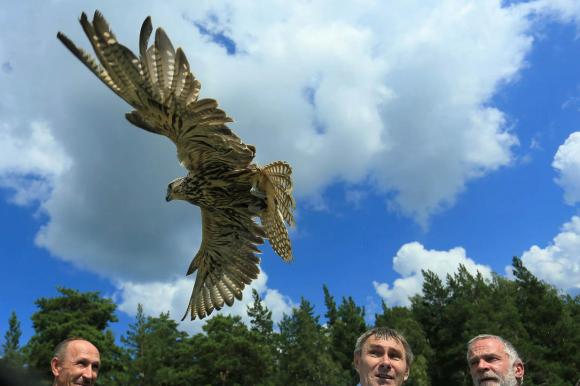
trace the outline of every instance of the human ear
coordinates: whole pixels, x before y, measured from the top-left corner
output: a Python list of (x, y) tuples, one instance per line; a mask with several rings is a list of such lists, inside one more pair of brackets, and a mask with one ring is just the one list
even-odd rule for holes
[(59, 361), (57, 357), (53, 357), (51, 360), (51, 369), (52, 373), (54, 376), (58, 376), (60, 372), (61, 367), (60, 369)]
[(353, 360), (353, 364), (356, 371), (359, 373), (360, 359), (360, 354), (354, 354)]
[(515, 377), (519, 379), (523, 378), (525, 370), (524, 367), (523, 363), (520, 361), (516, 361), (518, 362), (514, 363), (514, 373)]

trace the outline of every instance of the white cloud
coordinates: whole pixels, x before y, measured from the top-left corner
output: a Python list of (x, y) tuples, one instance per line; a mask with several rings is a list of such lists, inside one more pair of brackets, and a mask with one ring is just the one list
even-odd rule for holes
[(551, 244), (543, 248), (536, 245), (533, 246), (522, 254), (522, 261), (527, 268), (536, 276), (562, 289), (580, 289), (580, 217), (574, 215), (570, 221), (563, 225), (559, 234), (555, 236)]
[(55, 179), (71, 167), (72, 161), (65, 153), (62, 147), (56, 140), (46, 122), (32, 121), (25, 124), (20, 122), (0, 122), (0, 143), (2, 147), (0, 154), (0, 187), (5, 187), (14, 190), (14, 194), (11, 198), (12, 202), (22, 206), (35, 201), (48, 198)]
[(142, 304), (144, 313), (151, 316), (157, 316), (163, 312), (170, 312), (170, 316), (179, 323), (179, 328), (190, 333), (198, 333), (207, 320), (219, 315), (239, 315), (248, 326), (250, 321), (246, 311), (248, 306), (253, 304), (252, 289), (256, 289), (262, 299), (262, 304), (272, 311), (272, 318), (275, 324), (281, 321), (284, 314), (290, 314), (295, 306), (291, 299), (281, 294), (278, 290), (268, 288), (267, 283), (268, 278), (265, 272), (261, 272), (256, 280), (243, 290), (243, 297), (241, 301), (235, 301), (234, 305), (213, 313), (208, 318), (201, 320), (197, 319), (193, 321), (189, 320), (179, 321), (186, 309), (194, 282), (194, 277), (176, 279), (164, 282), (150, 282), (144, 283), (122, 282), (118, 283), (119, 293), (115, 296), (121, 298), (119, 309), (130, 315), (135, 315), (138, 304)]
[[(501, 7), (501, 1), (476, 2), (455, 0), (431, 2), (405, 0), (386, 2), (352, 0), (337, 7), (335, 1), (297, 2), (273, 1), (266, 7), (255, 1), (220, 1), (121, 2), (93, 0), (82, 3), (85, 10), (101, 9), (120, 40), (136, 51), (140, 23), (149, 14), (187, 54), (192, 68), (203, 84), (202, 97), (215, 97), (236, 121), (231, 127), (248, 143), (256, 144), (260, 164), (283, 158), (293, 164), (297, 197), (320, 204), (324, 189), (339, 180), (355, 184), (358, 190), (367, 188), (368, 180), (389, 198), (392, 207), (426, 225), (430, 216), (452, 204), (467, 182), (511, 163), (517, 138), (508, 128), (509, 117), (489, 103), (500, 87), (516, 78), (532, 45), (529, 9), (522, 6)], [(164, 203), (165, 184), (185, 172), (178, 166), (171, 142), (131, 126), (122, 117), (130, 108), (109, 91), (56, 40), (56, 31), (63, 31), (82, 47), (90, 47), (78, 23), (79, 3), (68, 0), (33, 3), (10, 0), (0, 9), (0, 63), (10, 63), (0, 74), (0, 108), (5, 122), (43, 122), (46, 144), (29, 161), (12, 157), (12, 175), (0, 169), (0, 179), (21, 193), (13, 198), (20, 203), (37, 199), (49, 219), (37, 235), (37, 243), (58, 257), (122, 283), (168, 283), (185, 270), (200, 241), (200, 227), (197, 209), (184, 203)], [(213, 29), (222, 32), (235, 43), (238, 55), (231, 55), (196, 29), (192, 22), (214, 20)], [(51, 180), (50, 189), (31, 188), (27, 175), (31, 169)], [(18, 143), (20, 126), (12, 126), (1, 146)], [(31, 134), (25, 141), (29, 148), (37, 139)]]
[(580, 25), (580, 3), (576, 0), (535, 0), (522, 5), (522, 8), (526, 9), (528, 13), (534, 13), (540, 17), (550, 17), (562, 22), (573, 22)]
[(580, 201), (580, 132), (573, 132), (558, 149), (554, 157), (552, 165), (560, 174), (556, 179), (557, 184), (564, 189), (564, 196), (566, 203), (573, 205)]
[(412, 242), (406, 244), (401, 247), (393, 258), (393, 268), (401, 277), (395, 280), (393, 284), (373, 282), (377, 294), (390, 306), (402, 305), (406, 306), (410, 305), (409, 297), (411, 297), (422, 292), (423, 278), (421, 270), (429, 270), (433, 272), (443, 280), (450, 274), (456, 273), (460, 263), (474, 276), (478, 271), (487, 279), (491, 279), (492, 273), (491, 268), (485, 265), (478, 264), (466, 255), (466, 250), (458, 246), (447, 251), (430, 250), (426, 250), (424, 246), (418, 242)]

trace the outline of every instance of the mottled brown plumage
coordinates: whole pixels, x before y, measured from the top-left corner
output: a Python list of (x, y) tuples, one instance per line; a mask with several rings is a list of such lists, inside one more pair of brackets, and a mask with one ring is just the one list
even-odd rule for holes
[[(156, 30), (154, 43), (148, 47), (148, 40), (153, 30), (150, 16), (142, 24), (139, 43), (139, 57), (118, 42), (101, 13), (96, 10), (92, 23), (82, 13), (80, 22), (94, 50), (100, 64), (59, 31), (57, 36), (73, 54), (112, 90), (135, 109), (125, 116), (133, 124), (145, 130), (168, 137), (176, 145), (179, 162), (188, 170), (187, 176), (172, 181), (168, 187), (167, 200), (180, 199), (201, 207), (202, 225), (202, 241), (200, 249), (191, 262), (187, 274), (197, 273), (186, 316), (203, 318), (226, 304), (231, 306), (236, 298), (241, 299), (242, 291), (259, 273), (258, 245), (268, 238), (274, 250), (286, 261), (292, 260), (292, 251), (286, 225), (294, 225), (293, 211), (295, 204), (292, 195), (291, 167), (280, 160), (262, 168), (252, 163), (255, 153), (254, 146), (244, 144), (236, 134), (225, 125), (231, 120), (213, 99), (199, 99), (200, 84), (190, 71), (188, 62), (181, 48), (175, 50), (162, 28)], [(254, 220), (259, 217), (261, 225)]]

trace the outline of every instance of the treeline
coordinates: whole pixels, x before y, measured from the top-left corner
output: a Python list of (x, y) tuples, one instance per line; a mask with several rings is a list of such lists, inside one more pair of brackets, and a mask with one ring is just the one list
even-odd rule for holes
[[(325, 309), (323, 321), (308, 300), (302, 298), (299, 305), (275, 327), (271, 312), (263, 304), (257, 292), (253, 292), (253, 304), (246, 309), (251, 323), (247, 327), (238, 316), (217, 316), (207, 321), (201, 334), (191, 335), (178, 330), (176, 322), (165, 313), (157, 317), (145, 316), (140, 305), (135, 320), (117, 344), (109, 325), (117, 321), (114, 302), (94, 292), (83, 293), (61, 287), (59, 297), (37, 299), (38, 311), (31, 317), (35, 333), (24, 347), (19, 347), (20, 327), (16, 314), (12, 314), (5, 335), (1, 363), (15, 369), (29, 379), (38, 374), (50, 386), (49, 363), (55, 344), (69, 336), (82, 336), (100, 347), (102, 363), (98, 383), (102, 385), (305, 385), (357, 385), (358, 378), (352, 366), (352, 354), (356, 338), (370, 326), (365, 323), (365, 310), (350, 297), (337, 301), (324, 285)], [(374, 315), (374, 325), (394, 327), (406, 336), (414, 351), (416, 358), (407, 385), (472, 385), (465, 360), (466, 342), (477, 334), (488, 333), (502, 335), (514, 344), (526, 363), (525, 385), (573, 385), (580, 376), (580, 296), (564, 295), (529, 272), (518, 258), (513, 258), (514, 281), (496, 275), (488, 282), (480, 275), (472, 275), (463, 267), (443, 281), (430, 271), (424, 272), (423, 294), (413, 297), (410, 308), (382, 306), (382, 313)]]

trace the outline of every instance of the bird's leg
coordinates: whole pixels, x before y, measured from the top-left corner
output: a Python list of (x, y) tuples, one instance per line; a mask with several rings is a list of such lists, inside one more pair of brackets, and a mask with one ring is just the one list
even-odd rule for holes
[(266, 199), (266, 193), (262, 190), (260, 188), (260, 179), (262, 178), (261, 171), (258, 167), (256, 174), (252, 177), (252, 186), (250, 190), (250, 193), (255, 196), (262, 199)]

